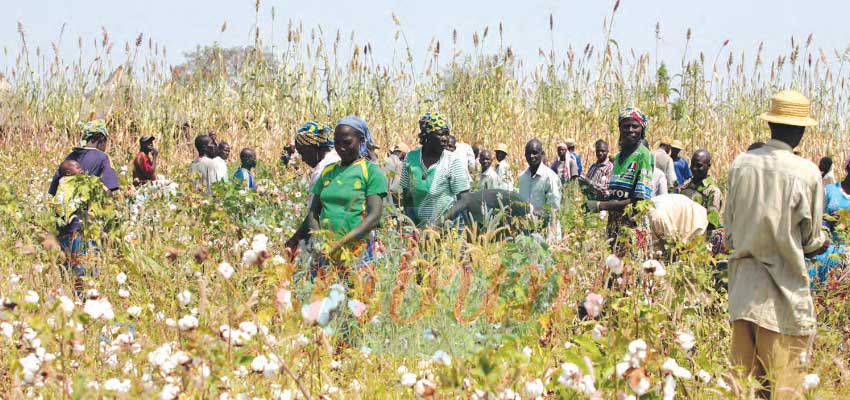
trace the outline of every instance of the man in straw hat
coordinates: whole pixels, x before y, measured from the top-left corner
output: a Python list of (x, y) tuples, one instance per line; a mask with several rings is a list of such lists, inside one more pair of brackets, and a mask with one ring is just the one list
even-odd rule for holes
[(510, 171), (509, 163), (507, 159), (508, 152), (506, 143), (498, 143), (495, 147), (495, 152), (497, 163), (495, 169), (501, 181), (511, 188), (514, 188), (514, 181)]
[(684, 185), (686, 181), (692, 178), (690, 167), (686, 159), (679, 155), (684, 147), (682, 142), (679, 140), (671, 140), (671, 152), (670, 156), (673, 162), (676, 178), (676, 186), (680, 188)]
[(729, 259), (729, 309), (732, 328), (731, 361), (745, 373), (764, 382), (766, 387), (763, 395), (775, 398), (797, 398), (801, 396), (802, 364), (807, 357), (810, 340), (816, 329), (814, 306), (809, 287), (805, 257), (823, 253), (830, 240), (821, 227), (823, 208), (823, 190), (818, 168), (811, 162), (793, 154), (793, 149), (800, 143), (806, 127), (816, 125), (816, 121), (809, 116), (811, 102), (799, 92), (788, 90), (777, 93), (772, 99), (770, 111), (759, 116), (770, 126), (771, 140), (762, 147), (739, 155), (731, 167), (728, 178), (728, 200), (725, 207), (724, 220), (732, 253)]

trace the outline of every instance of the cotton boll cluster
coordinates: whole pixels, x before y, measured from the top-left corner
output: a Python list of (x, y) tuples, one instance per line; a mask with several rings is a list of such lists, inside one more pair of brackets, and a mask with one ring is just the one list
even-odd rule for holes
[(44, 379), (46, 374), (43, 369), (52, 361), (56, 358), (54, 354), (48, 352), (44, 349), (40, 347), (36, 347), (28, 355), (18, 360), (22, 368), (22, 381), (27, 385), (38, 387), (44, 386)]
[(232, 265), (226, 262), (223, 262), (218, 265), (217, 271), (224, 279), (228, 279), (232, 276), (235, 271), (235, 270)]
[(429, 398), (433, 396), (436, 392), (436, 386), (434, 382), (427, 378), (423, 378), (414, 383), (414, 392), (418, 397), (423, 398)]
[(529, 381), (524, 384), (523, 390), (523, 394), (528, 398), (537, 400), (542, 399), (545, 392), (545, 387), (541, 379), (538, 378), (534, 380)]
[(307, 323), (326, 327), (341, 310), (342, 312), (342, 306), (346, 299), (346, 288), (339, 284), (335, 284), (330, 287), (328, 295), (324, 298), (307, 305), (302, 306), (301, 315)]
[(803, 383), (803, 389), (807, 391), (816, 388), (820, 383), (820, 377), (816, 374), (808, 374), (804, 376)]
[(188, 290), (184, 290), (179, 293), (178, 292), (177, 299), (178, 301), (181, 306), (187, 306), (192, 300), (192, 293)]
[(437, 350), (433, 355), (431, 359), (433, 361), (444, 365), (445, 366), (451, 366), (452, 360), (451, 356), (446, 352), (442, 350)]
[(251, 371), (258, 373), (262, 373), (264, 377), (271, 378), (279, 372), (281, 368), (281, 364), (279, 358), (273, 354), (267, 355), (260, 355), (254, 358), (251, 363)]
[(594, 319), (598, 317), (601, 312), (604, 301), (603, 297), (595, 293), (591, 292), (587, 296), (583, 304), (585, 310), (588, 316)]
[(617, 275), (622, 275), (624, 268), (624, 263), (616, 255), (612, 254), (606, 257), (605, 264), (606, 266), (612, 274)]
[(583, 374), (579, 367), (575, 364), (571, 363), (565, 363), (561, 365), (561, 373), (558, 378), (558, 382), (565, 387), (590, 395), (596, 392), (595, 384), (595, 380), (591, 374)]
[(38, 293), (32, 290), (28, 290), (25, 295), (24, 299), (27, 304), (32, 304), (37, 305), (40, 299), (40, 297)]
[(179, 330), (184, 332), (191, 331), (197, 328), (199, 323), (198, 319), (193, 315), (186, 315), (178, 320), (177, 324)]
[(129, 392), (132, 387), (131, 380), (127, 379), (120, 380), (116, 378), (111, 378), (104, 382), (103, 386), (105, 390), (110, 391), (121, 393), (125, 393)]
[(170, 342), (162, 345), (148, 354), (148, 362), (154, 367), (160, 370), (165, 375), (169, 375), (174, 371), (177, 366), (189, 364), (192, 360), (190, 356), (182, 350), (178, 350), (177, 344), (174, 342)]
[[(241, 263), (246, 266), (257, 265), (261, 265), (269, 256), (267, 248), (268, 238), (266, 235), (261, 233), (254, 236), (251, 243), (251, 248), (244, 251), (242, 256)], [(240, 245), (243, 246), (247, 245), (247, 241), (243, 244), (240, 240)]]
[(643, 269), (645, 273), (652, 274), (654, 277), (659, 278), (666, 276), (666, 271), (662, 263), (655, 259), (646, 260), (643, 264)]
[(670, 374), (676, 378), (681, 379), (688, 380), (692, 378), (692, 373), (686, 369), (678, 365), (678, 363), (673, 358), (668, 358), (662, 366), (662, 371), (666, 373)]
[(235, 346), (242, 346), (252, 339), (258, 332), (262, 332), (270, 341), (274, 342), (275, 340), (273, 336), (268, 335), (268, 328), (262, 325), (258, 327), (256, 324), (250, 321), (244, 321), (237, 327), (232, 327), (226, 324), (221, 325), (219, 328), (219, 334), (222, 339), (229, 342)]
[(100, 299), (90, 299), (85, 302), (83, 311), (93, 319), (111, 320), (114, 318), (114, 314), (111, 303), (105, 298)]
[(695, 338), (690, 332), (678, 331), (675, 334), (675, 342), (683, 349), (688, 352), (694, 347), (696, 343)]

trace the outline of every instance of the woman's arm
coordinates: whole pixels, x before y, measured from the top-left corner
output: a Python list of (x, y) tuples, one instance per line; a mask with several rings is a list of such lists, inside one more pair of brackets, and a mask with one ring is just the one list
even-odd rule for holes
[(331, 246), (329, 253), (332, 254), (353, 240), (364, 237), (370, 232), (377, 227), (381, 217), (383, 208), (383, 201), (381, 195), (371, 195), (366, 198), (366, 215), (359, 224)]
[(311, 203), (310, 209), (298, 229), (291, 238), (287, 240), (285, 246), (293, 250), (297, 248), (299, 242), (310, 238), (311, 232), (313, 230), (318, 229), (318, 216), (321, 210), (321, 202), (318, 194), (315, 194)]

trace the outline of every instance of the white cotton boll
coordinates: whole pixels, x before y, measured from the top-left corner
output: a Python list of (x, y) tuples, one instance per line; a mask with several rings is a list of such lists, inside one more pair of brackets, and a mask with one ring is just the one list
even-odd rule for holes
[(518, 393), (514, 392), (512, 389), (508, 388), (503, 391), (504, 392), (499, 393), (499, 400), (521, 400), (521, 398)]
[(127, 276), (124, 272), (120, 272), (120, 273), (116, 275), (116, 280), (119, 285), (124, 285), (127, 281)]
[(639, 396), (641, 396), (647, 393), (651, 387), (651, 382), (645, 377), (641, 377), (638, 381), (632, 384), (631, 380), (629, 383), (632, 390)]
[(704, 370), (699, 370), (696, 375), (698, 379), (704, 383), (709, 383), (711, 379), (711, 374)]
[(184, 290), (179, 293), (178, 292), (177, 299), (178, 301), (181, 306), (185, 306), (189, 304), (192, 300), (192, 293), (188, 290)]
[(450, 366), (452, 362), (452, 358), (449, 354), (442, 350), (437, 350), (432, 357), (432, 361), (436, 362), (441, 363), (446, 366)]
[(533, 353), (533, 351), (530, 347), (526, 346), (525, 346), (522, 351), (527, 357), (531, 357)]
[(577, 379), (581, 377), (581, 372), (579, 368), (576, 364), (567, 362), (561, 365), (561, 374), (558, 378), (558, 382), (562, 384), (563, 386), (572, 388), (576, 385)]
[(103, 386), (105, 390), (117, 392), (122, 393), (127, 393), (131, 388), (131, 381), (128, 379), (120, 380), (116, 378), (111, 378), (104, 382)]
[(615, 372), (618, 377), (623, 377), (626, 372), (630, 367), (631, 369), (631, 364), (628, 362), (621, 362), (616, 364), (615, 368)]
[(659, 264), (653, 273), (653, 276), (657, 278), (661, 278), (665, 276), (666, 276), (666, 271), (665, 267), (661, 264), (659, 262)]
[(402, 365), (397, 368), (397, 374), (402, 375), (408, 372), (408, 370), (406, 366)]
[(272, 377), (278, 373), (281, 367), (280, 362), (276, 355), (272, 354), (268, 356), (268, 361), (265, 366), (263, 373), (264, 377), (268, 378)]
[(38, 304), (40, 298), (37, 292), (36, 292), (32, 290), (28, 290), (24, 298), (26, 303), (31, 304)]
[(607, 332), (607, 328), (602, 325), (598, 324), (596, 325), (595, 325), (592, 331), (592, 337), (593, 339), (598, 341), (604, 338), (604, 337)]
[(268, 358), (264, 355), (259, 355), (252, 360), (251, 365), (251, 369), (255, 372), (262, 372), (265, 370), (266, 366), (268, 363)]
[(686, 351), (690, 351), (694, 347), (696, 342), (694, 335), (688, 332), (679, 331), (675, 333), (676, 338), (676, 342)]
[(820, 379), (818, 375), (816, 374), (806, 374), (803, 380), (803, 389), (808, 391), (813, 389), (817, 387), (820, 383)]
[(349, 385), (348, 388), (355, 393), (360, 393), (363, 389), (363, 387), (361, 383), (356, 379), (352, 379), (352, 380)]
[(433, 396), (436, 390), (435, 384), (431, 380), (424, 378), (417, 381), (414, 386), (414, 391), (418, 397), (427, 398)]
[(106, 299), (99, 300), (86, 300), (84, 307), (84, 312), (90, 316), (94, 319), (112, 320), (114, 316), (111, 303)]
[(256, 263), (257, 259), (257, 253), (253, 250), (249, 249), (244, 252), (241, 261), (242, 264), (246, 266), (254, 265)]
[(171, 400), (176, 399), (180, 392), (180, 389), (178, 385), (169, 383), (163, 386), (159, 394), (159, 400)]
[(64, 312), (65, 315), (70, 315), (73, 311), (75, 306), (73, 300), (72, 300), (66, 296), (62, 295), (63, 296), (60, 296), (58, 300), (60, 309)]
[(14, 326), (11, 324), (7, 322), (4, 322), (0, 323), (0, 334), (1, 332), (4, 337), (11, 339), (14, 332)]
[(130, 291), (125, 288), (120, 288), (118, 291), (118, 296), (121, 298), (128, 298), (130, 295)]
[(173, 327), (177, 326), (177, 322), (172, 318), (167, 318), (165, 321), (165, 325), (169, 327)]
[(178, 320), (178, 328), (182, 331), (189, 331), (193, 330), (197, 328), (199, 323), (198, 319), (192, 315), (186, 315)]
[(15, 286), (19, 283), (22, 278), (21, 275), (14, 273), (12, 273), (9, 278), (9, 281), (10, 285)]
[(526, 382), (523, 389), (524, 394), (528, 397), (534, 399), (542, 397), (545, 392), (545, 388), (540, 378), (530, 381)]
[(251, 245), (253, 252), (259, 253), (267, 250), (268, 237), (264, 234), (261, 233), (254, 236)]
[(718, 387), (727, 391), (731, 391), (731, 388), (725, 381), (722, 377), (717, 377), (717, 379), (716, 383)]
[(623, 270), (623, 263), (616, 255), (612, 254), (606, 257), (605, 264), (606, 266), (613, 274), (618, 275), (622, 274)]
[(257, 334), (258, 330), (256, 324), (250, 321), (244, 321), (239, 325), (239, 329), (243, 332), (250, 338), (251, 338)]
[(340, 361), (336, 360), (332, 360), (329, 364), (330, 369), (334, 370), (338, 370), (341, 366), (342, 364)]
[(408, 372), (405, 373), (401, 375), (400, 381), (401, 385), (405, 387), (410, 387), (414, 386), (417, 381), (417, 378), (415, 374)]
[(142, 308), (138, 306), (130, 306), (132, 307), (128, 307), (127, 311), (128, 315), (135, 318), (140, 316), (142, 312)]
[(223, 278), (228, 279), (232, 276), (235, 270), (232, 266), (232, 265), (226, 262), (224, 262), (218, 265), (217, 271)]
[(662, 371), (671, 374), (677, 378), (684, 379), (691, 379), (692, 375), (690, 371), (678, 365), (678, 363), (674, 360), (676, 359), (668, 358), (662, 366)]
[(675, 396), (676, 384), (676, 380), (672, 375), (668, 375), (665, 379), (665, 381), (662, 392), (663, 400), (674, 400)]

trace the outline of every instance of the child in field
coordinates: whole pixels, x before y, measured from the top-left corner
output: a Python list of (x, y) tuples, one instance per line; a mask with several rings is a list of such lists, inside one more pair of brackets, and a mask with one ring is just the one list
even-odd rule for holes
[(85, 265), (86, 245), (82, 238), (82, 219), (87, 198), (84, 193), (80, 193), (80, 180), (74, 177), (84, 174), (81, 165), (76, 160), (66, 160), (61, 163), (58, 171), (60, 176), (56, 192), (52, 202), (53, 208), (57, 216), (58, 240), (61, 248), (65, 254), (66, 258), (64, 266), (72, 271), (75, 279), (74, 284), (77, 294), (82, 292), (82, 282), (81, 277), (86, 274)]
[(72, 160), (66, 160), (60, 164), (59, 171), (60, 178), (57, 190), (54, 199), (54, 209), (60, 219), (60, 225), (69, 226), (73, 222), (80, 219), (79, 213), (80, 201), (76, 197), (76, 181), (72, 179), (73, 176), (82, 174), (82, 169), (78, 161)]
[(254, 150), (250, 148), (244, 148), (240, 153), (241, 166), (235, 173), (233, 179), (244, 189), (256, 190), (257, 188), (252, 171), (251, 171), (256, 165), (256, 154)]

